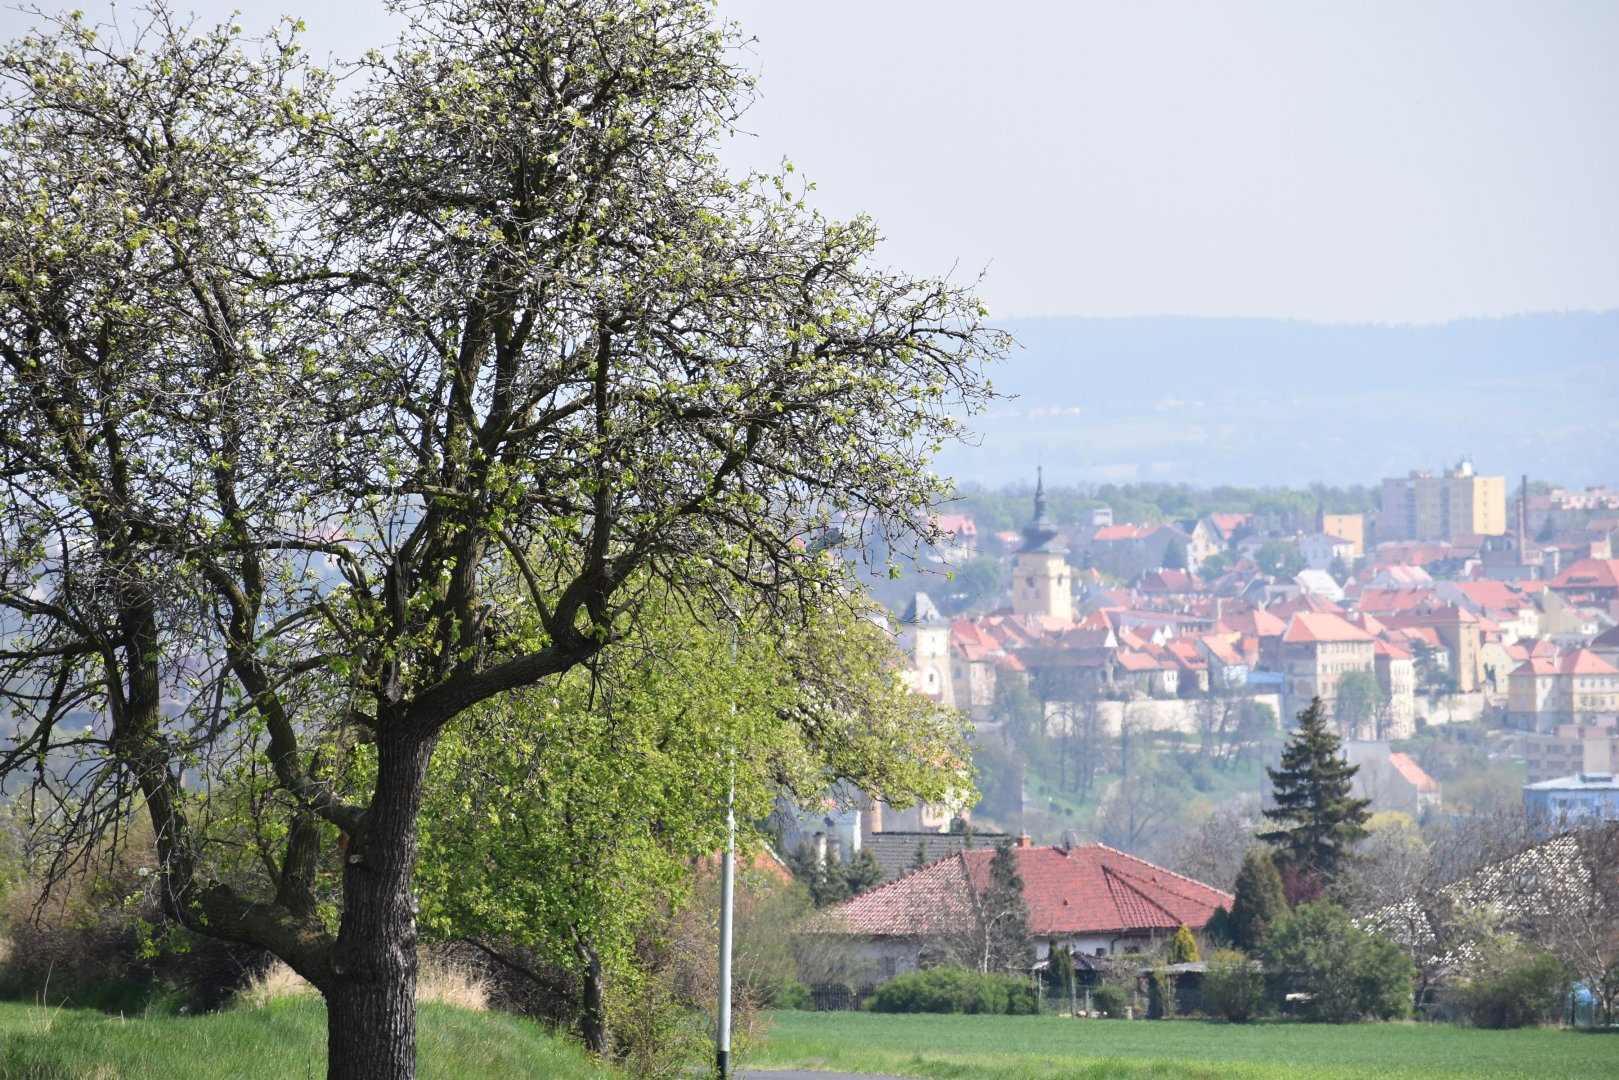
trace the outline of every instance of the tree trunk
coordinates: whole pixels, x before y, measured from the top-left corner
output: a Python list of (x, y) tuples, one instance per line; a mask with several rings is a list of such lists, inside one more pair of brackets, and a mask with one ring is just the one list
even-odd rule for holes
[(328, 1080), (411, 1080), (416, 1065), (415, 994), (417, 975), (415, 904), (410, 885), (417, 849), (416, 827), (433, 740), (387, 733), (378, 737), (378, 780), (365, 831), (349, 845), (344, 866), (344, 904), (337, 941), (333, 952), (331, 985), (325, 992), (328, 1011)]
[(583, 1005), (580, 1018), (580, 1030), (587, 1049), (596, 1054), (605, 1056), (611, 1050), (606, 1005), (606, 980), (598, 951), (575, 931), (575, 951), (583, 966)]

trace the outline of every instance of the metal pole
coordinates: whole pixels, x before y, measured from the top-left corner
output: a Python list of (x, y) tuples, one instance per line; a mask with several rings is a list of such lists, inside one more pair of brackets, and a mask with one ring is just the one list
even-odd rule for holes
[(734, 792), (734, 748), (731, 752), (731, 773), (727, 797), (727, 845), (722, 861), (719, 992), (717, 1064), (718, 1080), (728, 1080), (731, 1033), (731, 988), (733, 892), (735, 837)]

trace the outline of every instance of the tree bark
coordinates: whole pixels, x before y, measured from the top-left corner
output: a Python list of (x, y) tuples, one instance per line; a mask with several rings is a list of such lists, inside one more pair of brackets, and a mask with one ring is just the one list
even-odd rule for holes
[(378, 736), (378, 775), (376, 793), (362, 834), (351, 841), (345, 861), (343, 914), (333, 955), (331, 984), (325, 991), (328, 1013), (328, 1080), (413, 1080), (416, 1059), (415, 996), (417, 977), (417, 933), (411, 878), (417, 851), (416, 825), (434, 739), (397, 731), (386, 731)]
[(606, 1004), (606, 980), (598, 950), (575, 931), (575, 951), (583, 966), (583, 1006), (580, 1018), (581, 1034), (587, 1048), (593, 1053), (605, 1056), (611, 1049)]

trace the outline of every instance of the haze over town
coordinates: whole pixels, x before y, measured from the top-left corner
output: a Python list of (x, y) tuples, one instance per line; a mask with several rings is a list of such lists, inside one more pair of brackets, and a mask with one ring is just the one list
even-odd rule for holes
[[(1142, 479), (1269, 484), (1374, 482), (1385, 471), (1473, 454), (1483, 467), (1581, 486), (1609, 481), (1619, 446), (1619, 201), (1618, 97), (1619, 8), (1599, 3), (1149, 4), (1021, 3), (990, 10), (971, 3), (791, 4), (723, 0), (718, 9), (756, 39), (737, 58), (758, 75), (757, 98), (724, 154), (736, 169), (793, 161), (828, 214), (872, 213), (887, 239), (881, 256), (899, 266), (982, 280), (980, 295), (1023, 344), (992, 378), (1017, 398), (980, 417), (981, 447), (947, 452), (939, 467), (963, 479), (994, 484), (1024, 479), (1037, 458), (1055, 483)], [(299, 13), (317, 58), (384, 42), (402, 22), (373, 0)], [(195, 0), (200, 16), (262, 27), (292, 8), (283, 0)], [(22, 33), (31, 16), (0, 11), (0, 35)], [(92, 19), (116, 9), (91, 2)]]

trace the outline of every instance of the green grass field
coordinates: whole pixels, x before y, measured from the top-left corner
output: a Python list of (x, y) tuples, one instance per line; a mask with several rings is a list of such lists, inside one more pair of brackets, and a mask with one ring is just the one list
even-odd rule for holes
[(1619, 1075), (1619, 1036), (1548, 1030), (1497, 1032), (1438, 1025), (1393, 1024), (1340, 1026), (1275, 1023), (1243, 1026), (1200, 1022), (1082, 1021), (1053, 1017), (925, 1016), (785, 1012), (775, 1014), (767, 1045), (748, 1054), (747, 1066), (880, 1073), (951, 1080), (1055, 1080), (1073, 1078), (1151, 1078), (1155, 1080), (1453, 1080), (1464, 1077), (1552, 1080), (1612, 1080)]
[[(98, 1013), (0, 1002), (0, 1078), (7, 1080), (316, 1080), (325, 1076), (325, 1007), (316, 999), (280, 1000), (260, 1009), (235, 1009), (196, 1018), (164, 1017), (126, 1020)], [(423, 1005), (419, 1017), (419, 1076), (425, 1080), (491, 1080), (509, 1077), (544, 1077), (559, 1080), (609, 1080), (618, 1074), (595, 1067), (582, 1052), (531, 1023), (493, 1012), (475, 1012), (438, 1005)]]

